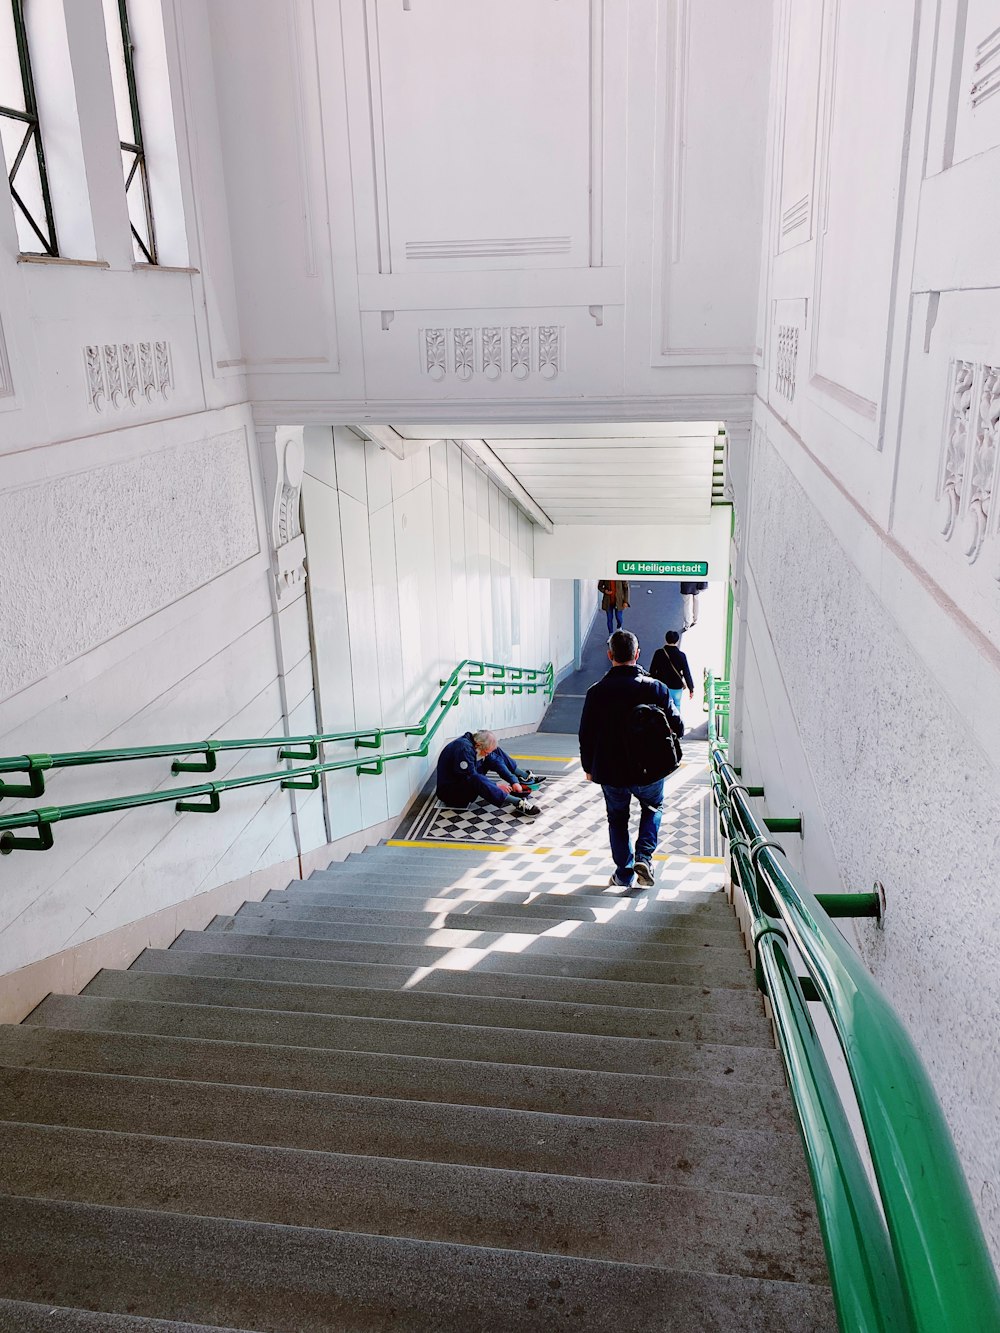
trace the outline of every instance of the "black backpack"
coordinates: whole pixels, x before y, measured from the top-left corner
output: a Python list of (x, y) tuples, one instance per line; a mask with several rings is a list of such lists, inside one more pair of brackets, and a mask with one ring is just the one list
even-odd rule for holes
[(669, 775), (679, 766), (682, 756), (681, 746), (664, 709), (652, 704), (639, 704), (632, 709), (626, 724), (626, 738), (634, 785), (644, 785)]

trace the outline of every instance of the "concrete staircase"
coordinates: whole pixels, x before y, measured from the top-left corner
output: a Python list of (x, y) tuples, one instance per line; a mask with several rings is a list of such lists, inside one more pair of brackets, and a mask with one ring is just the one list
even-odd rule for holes
[(600, 880), (566, 889), (582, 862), (568, 854), (437, 851), (381, 846), (177, 939), (169, 950), (146, 950), (128, 971), (102, 971), (79, 996), (50, 995), (20, 1026), (0, 1029), (0, 1330), (267, 1330), (271, 1333), (406, 1331), (663, 1330), (672, 1333), (830, 1333), (836, 1326), (808, 1179), (780, 1066), (730, 907), (721, 891), (681, 886), (623, 900), (601, 895)]

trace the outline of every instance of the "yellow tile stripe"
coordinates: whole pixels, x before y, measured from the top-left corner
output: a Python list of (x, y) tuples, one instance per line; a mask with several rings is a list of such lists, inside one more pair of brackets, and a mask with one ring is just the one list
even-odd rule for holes
[[(391, 839), (386, 842), (387, 846), (414, 848), (424, 848), (432, 850), (475, 850), (499, 853), (548, 854), (563, 852), (574, 857), (583, 857), (599, 854), (608, 855), (607, 849), (584, 848), (571, 850), (554, 848), (548, 846), (532, 847), (524, 845), (465, 842), (449, 842), (441, 840), (419, 840)], [(683, 863), (724, 864), (724, 858), (705, 856), (682, 856), (678, 854), (666, 854), (654, 853), (653, 859), (659, 861), (671, 861)]]

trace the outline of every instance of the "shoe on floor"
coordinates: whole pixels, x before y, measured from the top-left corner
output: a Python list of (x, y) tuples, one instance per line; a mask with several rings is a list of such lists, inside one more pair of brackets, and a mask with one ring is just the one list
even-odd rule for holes
[(651, 866), (648, 862), (636, 860), (635, 865), (635, 874), (638, 885), (642, 887), (652, 887), (654, 883), (654, 878)]
[(618, 879), (616, 872), (610, 878), (608, 882), (608, 887), (616, 887), (625, 890), (631, 889), (631, 883), (626, 883)]
[(525, 818), (533, 818), (539, 815), (541, 812), (540, 806), (530, 803), (526, 799), (521, 799), (513, 807), (512, 812), (516, 817)]
[(537, 775), (530, 771), (529, 771), (523, 781), (525, 783), (536, 787), (547, 781), (547, 775)]

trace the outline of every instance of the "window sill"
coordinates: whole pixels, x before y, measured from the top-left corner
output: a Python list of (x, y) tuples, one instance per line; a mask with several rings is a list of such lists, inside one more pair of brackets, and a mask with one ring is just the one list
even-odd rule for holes
[(199, 274), (200, 270), (194, 267), (151, 264), (144, 262), (134, 262), (132, 266), (133, 271), (148, 271), (174, 273), (193, 275)]
[(21, 253), (17, 259), (17, 263), (24, 263), (59, 266), (78, 266), (105, 269), (110, 269), (110, 264), (106, 261), (100, 260), (78, 259), (59, 256), (52, 256)]

